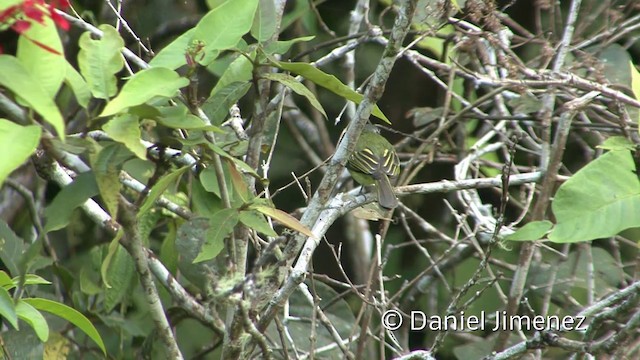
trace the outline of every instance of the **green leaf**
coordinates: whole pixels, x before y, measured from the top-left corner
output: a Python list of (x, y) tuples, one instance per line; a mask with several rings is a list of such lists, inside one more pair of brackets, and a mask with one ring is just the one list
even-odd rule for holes
[(17, 314), (19, 318), (28, 323), (33, 329), (39, 338), (42, 342), (46, 342), (49, 336), (49, 328), (47, 323), (45, 319), (40, 312), (36, 310), (33, 306), (28, 303), (27, 299), (23, 299), (18, 301), (15, 308)]
[(292, 229), (312, 238), (316, 238), (312, 231), (305, 226), (297, 219), (285, 212), (281, 210), (263, 205), (256, 205), (249, 207), (258, 211), (278, 221), (288, 228)]
[(139, 158), (145, 161), (147, 151), (146, 147), (141, 142), (141, 133), (139, 125), (139, 121), (137, 117), (129, 114), (123, 114), (113, 118), (101, 128), (114, 140), (123, 144)]
[(66, 227), (69, 222), (74, 209), (82, 205), (85, 201), (99, 193), (96, 181), (92, 172), (86, 172), (78, 175), (71, 184), (65, 187), (59, 192), (51, 203), (46, 207), (45, 212), (46, 223), (45, 228), (46, 232), (57, 230)]
[(256, 16), (254, 17), (251, 29), (251, 35), (259, 42), (264, 42), (270, 39), (276, 31), (276, 12), (275, 5), (273, 0), (259, 0)]
[(283, 54), (287, 52), (295, 43), (302, 42), (307, 42), (314, 39), (316, 36), (308, 36), (304, 37), (295, 38), (290, 40), (278, 41), (269, 42), (264, 48), (264, 52), (269, 55), (278, 54)]
[(9, 275), (3, 270), (0, 270), (0, 287), (1, 287), (8, 290), (9, 289), (13, 288), (15, 285), (13, 281)]
[(18, 237), (3, 219), (0, 219), (0, 259), (11, 275), (12, 274), (20, 274), (17, 263), (21, 257), (24, 250), (24, 241)]
[(180, 254), (176, 250), (176, 238), (177, 234), (175, 222), (168, 222), (168, 230), (162, 242), (159, 256), (160, 260), (170, 272), (172, 274), (175, 276), (177, 272), (178, 260)]
[(186, 166), (174, 171), (173, 171), (166, 175), (161, 178), (151, 189), (144, 201), (137, 215), (138, 218), (142, 217), (145, 213), (151, 209), (155, 202), (167, 189), (171, 185), (179, 179), (185, 172), (191, 168), (191, 166)]
[(271, 237), (275, 237), (278, 235), (271, 227), (265, 218), (262, 214), (256, 211), (249, 210), (245, 210), (240, 212), (239, 217), (239, 221), (248, 227), (256, 231), (264, 234)]
[(4, 287), (0, 287), (0, 316), (8, 321), (13, 327), (13, 328), (18, 329), (18, 319), (14, 303), (12, 298), (8, 291)]
[(229, 208), (220, 210), (209, 219), (210, 227), (207, 231), (206, 239), (198, 256), (194, 259), (193, 263), (196, 263), (212, 259), (216, 257), (224, 247), (224, 240), (233, 230), (239, 219), (238, 211), (236, 209)]
[(170, 128), (178, 129), (197, 130), (202, 129), (217, 132), (222, 132), (224, 131), (215, 126), (206, 124), (202, 119), (189, 113), (187, 108), (183, 106), (170, 106), (160, 108), (160, 114), (157, 118), (159, 123)]
[(95, 176), (96, 182), (101, 196), (109, 212), (113, 218), (117, 217), (118, 202), (121, 186), (119, 179), (119, 175), (120, 169), (123, 163), (130, 158), (133, 154), (121, 144), (115, 143), (111, 143), (100, 150), (97, 155), (91, 155), (90, 157)]
[(91, 98), (91, 93), (88, 85), (78, 71), (66, 61), (66, 70), (65, 77), (64, 81), (71, 89), (74, 94), (79, 105), (86, 109), (88, 105)]
[(142, 104), (151, 99), (158, 96), (170, 98), (176, 95), (179, 89), (189, 84), (189, 80), (181, 77), (175, 71), (165, 68), (148, 68), (137, 73), (126, 82), (118, 96), (108, 103), (100, 116), (108, 116), (130, 107)]
[(597, 146), (597, 148), (608, 150), (635, 150), (635, 145), (630, 141), (626, 138), (622, 136), (611, 136), (605, 140), (602, 144)]
[[(630, 59), (629, 64), (629, 66), (631, 74), (631, 88), (635, 98), (640, 100), (640, 73), (634, 64), (633, 64)], [(636, 113), (638, 114), (639, 118), (635, 119), (639, 124), (640, 122), (640, 111), (637, 110), (639, 109), (635, 109)]]
[(251, 83), (247, 82), (233, 82), (221, 88), (203, 104), (202, 108), (209, 118), (212, 124), (221, 124), (226, 117), (232, 105), (238, 102), (248, 91), (251, 87)]
[[(18, 46), (16, 56), (34, 79), (37, 79), (40, 85), (52, 100), (60, 88), (65, 77), (66, 61), (64, 55), (64, 50), (54, 22), (48, 16), (44, 16), (41, 23), (33, 20), (29, 29), (22, 33), (18, 40)], [(38, 43), (45, 45), (49, 48), (48, 50), (37, 44)]]
[[(627, 50), (618, 44), (613, 43), (603, 49), (592, 47), (587, 50), (593, 53), (601, 61), (601, 65), (604, 78), (606, 78), (609, 84), (615, 85), (633, 93), (637, 100), (640, 93), (640, 76), (634, 66), (630, 55)], [(625, 106), (629, 114), (630, 118), (637, 122), (640, 120), (640, 112), (638, 108), (628, 105)]]
[(297, 94), (305, 97), (315, 109), (319, 111), (326, 119), (327, 116), (322, 106), (311, 91), (301, 83), (299, 82), (293, 77), (289, 75), (280, 73), (266, 73), (261, 76), (268, 79), (279, 82), (288, 87)]
[(185, 55), (188, 47), (191, 43), (191, 41), (195, 32), (195, 28), (187, 31), (174, 40), (160, 51), (148, 64), (152, 67), (162, 67), (174, 70), (186, 64), (186, 59)]
[(132, 259), (128, 252), (121, 245), (116, 244), (114, 252), (107, 265), (101, 268), (106, 289), (105, 290), (104, 309), (106, 313), (109, 313), (129, 294), (134, 276), (135, 267)]
[[(281, 69), (295, 73), (336, 94), (346, 99), (358, 104), (363, 100), (363, 95), (350, 88), (334, 76), (328, 74), (309, 64), (298, 62), (291, 63), (276, 61), (273, 64)], [(374, 106), (371, 114), (375, 116), (389, 124), (392, 124), (382, 112), (376, 104)]]
[(541, 239), (554, 225), (549, 221), (545, 220), (543, 221), (535, 221), (528, 223), (513, 233), (505, 237), (505, 240), (514, 241), (533, 241)]
[(114, 255), (118, 251), (119, 247), (119, 240), (122, 238), (123, 234), (122, 230), (119, 230), (116, 235), (111, 241), (108, 247), (107, 255), (102, 263), (100, 270), (101, 275), (104, 284), (107, 289), (111, 287), (111, 286), (108, 280), (108, 270)]
[(634, 161), (629, 150), (609, 151), (590, 163), (576, 173), (559, 188), (552, 204), (552, 209), (557, 221), (556, 226), (548, 237), (552, 242), (567, 243), (585, 241), (613, 236), (626, 229), (640, 226), (640, 219), (637, 215), (640, 211), (640, 183), (636, 174)]
[(179, 129), (200, 129), (206, 126), (203, 120), (194, 115), (186, 114), (182, 117), (162, 117), (158, 118), (159, 123), (170, 128)]
[[(201, 171), (199, 178), (203, 188), (208, 192), (215, 194), (218, 198), (222, 198), (217, 176), (215, 170), (211, 168), (206, 168)], [(229, 192), (230, 200), (233, 198), (232, 193), (232, 184), (230, 172), (229, 172), (227, 167), (227, 163), (224, 163), (223, 166), (224, 175), (226, 184)]]
[(31, 298), (22, 300), (38, 310), (47, 312), (60, 317), (70, 322), (82, 331), (97, 344), (106, 356), (106, 348), (100, 335), (93, 325), (83, 314), (72, 308), (61, 303), (46, 299), (40, 298)]
[(41, 129), (38, 125), (21, 126), (0, 117), (0, 184), (4, 183), (4, 181), (11, 173), (22, 165), (35, 151), (39, 142), (41, 134)]
[(80, 49), (78, 56), (78, 63), (81, 74), (84, 76), (94, 97), (102, 99), (108, 99), (117, 93), (117, 80), (115, 76), (124, 66), (124, 60), (121, 51), (124, 47), (124, 42), (116, 29), (110, 25), (102, 25), (98, 28), (103, 31), (103, 36), (99, 39), (92, 39), (90, 31), (82, 34), (78, 42)]
[(14, 57), (7, 55), (0, 55), (0, 85), (4, 86), (24, 100), (27, 104), (43, 117), (45, 121), (52, 125), (59, 137), (64, 140), (65, 136), (65, 125), (61, 114), (58, 108), (52, 99), (45, 91), (37, 80), (33, 78), (18, 60)]
[[(25, 277), (25, 285), (49, 285), (52, 283), (51, 282), (35, 274), (26, 274)], [(19, 277), (15, 277), (11, 280), (16, 284), (20, 283), (19, 282)]]
[(235, 60), (231, 62), (211, 91), (210, 96), (213, 97), (226, 86), (235, 82), (245, 83), (252, 80), (253, 64), (246, 56), (239, 55)]
[(233, 48), (251, 28), (253, 20), (258, 4), (258, 0), (246, 0), (244, 1), (228, 1), (216, 7), (205, 15), (196, 26), (192, 39), (193, 40), (205, 41), (205, 56), (209, 62), (213, 59), (210, 54), (222, 50)]

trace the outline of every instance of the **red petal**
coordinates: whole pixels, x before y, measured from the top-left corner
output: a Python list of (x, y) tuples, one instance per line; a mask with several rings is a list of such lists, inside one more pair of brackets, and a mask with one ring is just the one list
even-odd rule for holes
[(21, 34), (26, 31), (30, 28), (31, 24), (29, 21), (23, 20), (17, 20), (11, 27), (14, 31), (20, 34)]
[(51, 2), (51, 6), (52, 6), (59, 9), (65, 9), (69, 7), (70, 5), (68, 0), (52, 0)]
[(18, 6), (16, 5), (8, 8), (0, 13), (0, 22), (5, 22), (8, 18), (12, 17), (18, 8)]
[(59, 14), (54, 11), (52, 7), (50, 10), (50, 15), (51, 19), (55, 22), (55, 24), (64, 30), (67, 31), (69, 30), (70, 26), (69, 22), (63, 17)]
[(44, 24), (43, 20), (44, 14), (41, 10), (35, 7), (26, 7), (25, 5), (24, 12), (25, 16), (36, 21), (41, 24)]

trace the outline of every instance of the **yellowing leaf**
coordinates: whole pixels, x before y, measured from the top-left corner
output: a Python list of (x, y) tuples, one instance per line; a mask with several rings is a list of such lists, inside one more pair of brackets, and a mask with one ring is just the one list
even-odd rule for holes
[(307, 236), (313, 238), (317, 238), (314, 234), (296, 218), (281, 210), (275, 208), (262, 205), (254, 205), (250, 207), (278, 221), (287, 227), (294, 230), (299, 232)]

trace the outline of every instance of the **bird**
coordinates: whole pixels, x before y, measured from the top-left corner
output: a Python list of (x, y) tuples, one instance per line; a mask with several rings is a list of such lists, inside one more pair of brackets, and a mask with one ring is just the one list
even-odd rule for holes
[(364, 186), (375, 185), (377, 191), (378, 203), (383, 209), (391, 210), (397, 207), (398, 201), (393, 191), (390, 179), (398, 176), (400, 171), (399, 159), (392, 144), (380, 134), (378, 128), (372, 124), (368, 123), (359, 137), (354, 150), (347, 162), (347, 168), (355, 181)]

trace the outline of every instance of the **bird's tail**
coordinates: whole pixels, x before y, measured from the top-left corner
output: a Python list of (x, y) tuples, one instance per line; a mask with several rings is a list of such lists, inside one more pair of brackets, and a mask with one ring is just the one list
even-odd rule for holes
[(376, 185), (379, 205), (384, 208), (390, 210), (396, 208), (398, 205), (398, 201), (393, 191), (393, 188), (387, 175), (382, 172), (379, 177), (376, 178)]

